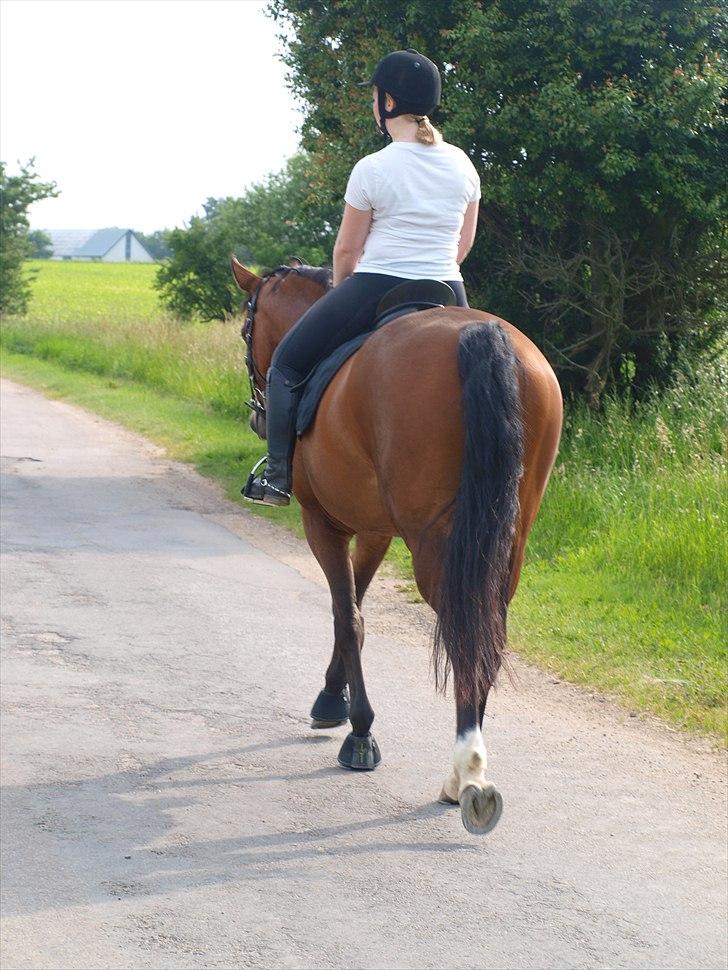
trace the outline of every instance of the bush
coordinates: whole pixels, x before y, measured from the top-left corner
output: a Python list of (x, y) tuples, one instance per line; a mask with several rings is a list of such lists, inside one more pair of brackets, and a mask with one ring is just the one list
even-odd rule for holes
[(39, 230), (36, 230), (29, 233), (27, 238), (31, 248), (30, 255), (30, 259), (48, 259), (52, 256), (53, 250), (53, 246), (51, 238), (45, 233)]
[(205, 216), (193, 218), (187, 228), (166, 233), (166, 241), (172, 253), (170, 260), (158, 270), (156, 285), (167, 308), (184, 319), (196, 316), (204, 320), (223, 319), (235, 311), (240, 303), (240, 293), (233, 281), (229, 267), (229, 255), (233, 252), (243, 261), (270, 268), (286, 263), (293, 254), (311, 265), (322, 265), (330, 260), (341, 207), (321, 205), (311, 194), (308, 157), (301, 154), (290, 159), (282, 171), (253, 186), (240, 198), (208, 199), (204, 206)]
[(0, 312), (18, 314), (26, 312), (30, 296), (30, 277), (22, 264), (33, 255), (34, 246), (29, 237), (28, 209), (36, 201), (58, 195), (55, 184), (38, 182), (38, 175), (33, 170), (34, 161), (32, 158), (26, 165), (21, 167), (20, 175), (8, 176), (4, 162), (0, 162)]
[(174, 229), (167, 234), (166, 239), (173, 256), (158, 269), (154, 285), (161, 294), (161, 301), (171, 312), (182, 319), (197, 317), (203, 320), (224, 319), (239, 309), (240, 295), (229, 268), (229, 254), (235, 247), (234, 240), (224, 226), (208, 212), (204, 218), (194, 217), (186, 229)]

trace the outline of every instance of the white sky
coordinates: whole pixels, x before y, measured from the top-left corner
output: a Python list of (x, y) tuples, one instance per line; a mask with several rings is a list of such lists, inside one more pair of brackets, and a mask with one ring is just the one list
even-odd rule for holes
[(57, 181), (61, 196), (36, 203), (29, 214), (32, 228), (93, 229), (117, 225), (147, 232), (184, 224), (208, 196), (240, 196), (248, 185), (279, 169), (298, 146), (301, 113), (285, 84), (285, 68), (276, 55), (280, 49), (275, 22), (263, 14), (265, 3), (258, 0), (0, 0), (0, 156), (12, 173), (33, 155), (42, 181)]

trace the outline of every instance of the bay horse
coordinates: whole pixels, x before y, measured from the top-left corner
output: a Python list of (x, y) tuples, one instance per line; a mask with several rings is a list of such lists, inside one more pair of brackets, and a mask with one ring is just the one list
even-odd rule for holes
[[(493, 829), (502, 811), (502, 797), (485, 775), (487, 763), (482, 727), (487, 695), (497, 675), (505, 650), (507, 609), (519, 581), (527, 538), (536, 516), (557, 453), (562, 423), (562, 396), (554, 372), (538, 348), (509, 322), (480, 310), (446, 306), (401, 316), (377, 329), (337, 373), (323, 395), (313, 423), (295, 445), (293, 484), (310, 548), (323, 569), (331, 591), (335, 642), (323, 689), (312, 709), (313, 726), (328, 727), (350, 721), (352, 730), (337, 757), (342, 767), (373, 769), (382, 757), (370, 730), (375, 715), (366, 693), (361, 657), (364, 635), (361, 607), (364, 595), (394, 536), (401, 536), (411, 552), (416, 586), (437, 617), (432, 655), (436, 687), (444, 690), (451, 671), (456, 705), (456, 735), (453, 763), (439, 800), (459, 805), (466, 830), (480, 835)], [(282, 338), (332, 283), (325, 270), (305, 266), (281, 267), (260, 277), (232, 257), (232, 270), (239, 287), (248, 293), (247, 318), (248, 365), (256, 399), (261, 406), (272, 353)]]

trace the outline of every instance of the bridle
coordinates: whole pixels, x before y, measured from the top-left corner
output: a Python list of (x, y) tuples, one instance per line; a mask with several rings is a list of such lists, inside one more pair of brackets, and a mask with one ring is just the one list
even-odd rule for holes
[[(275, 268), (264, 275), (254, 292), (249, 298), (245, 305), (246, 317), (241, 331), (241, 335), (246, 345), (246, 364), (251, 390), (251, 399), (245, 403), (257, 414), (265, 420), (266, 412), (266, 399), (265, 395), (266, 377), (257, 367), (254, 360), (253, 347), (255, 316), (260, 292), (267, 281), (274, 278), (286, 278), (289, 274), (294, 273), (308, 279), (315, 279), (315, 275), (326, 271), (313, 268), (305, 265), (300, 266), (292, 266), (288, 265)], [(330, 289), (332, 284), (329, 272), (327, 282), (318, 279), (314, 280)]]
[[(263, 418), (266, 414), (265, 401), (265, 393), (266, 375), (261, 372), (255, 364), (253, 350), (253, 331), (259, 293), (267, 281), (277, 276), (285, 277), (291, 272), (297, 272), (297, 267), (280, 266), (264, 275), (254, 292), (249, 298), (245, 305), (246, 317), (241, 331), (241, 335), (246, 345), (246, 356), (245, 360), (251, 389), (251, 399), (244, 403)], [(262, 383), (262, 388), (258, 385)]]

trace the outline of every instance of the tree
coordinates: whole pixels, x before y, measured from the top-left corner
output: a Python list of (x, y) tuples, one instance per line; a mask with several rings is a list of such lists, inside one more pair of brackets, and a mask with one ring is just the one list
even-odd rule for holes
[(239, 305), (239, 295), (229, 268), (229, 253), (235, 249), (234, 241), (227, 228), (215, 216), (217, 200), (208, 200), (204, 207), (206, 211), (205, 217), (193, 217), (188, 227), (171, 230), (165, 236), (172, 256), (161, 265), (156, 275), (154, 286), (160, 291), (162, 303), (172, 312), (184, 320), (197, 316), (204, 320), (222, 319), (233, 313)]
[(168, 230), (158, 230), (150, 234), (146, 234), (139, 231), (135, 230), (135, 234), (156, 262), (161, 261), (170, 257), (171, 251), (168, 245), (167, 240)]
[(365, 94), (355, 87), (386, 51), (407, 45), (421, 50), (443, 67), (443, 105), (437, 119), (447, 139), (465, 148), (479, 171), (483, 186), (479, 239), (463, 269), (473, 303), (511, 319), (546, 351), (566, 387), (583, 391), (597, 404), (606, 386), (629, 377), (640, 386), (668, 380), (678, 347), (695, 350), (710, 344), (725, 327), (726, 259), (726, 128), (720, 102), (727, 75), (723, 49), (725, 10), (706, 0), (454, 0), (317, 0), (270, 0), (269, 11), (283, 24), (291, 86), (302, 100), (306, 114), (302, 137), (315, 162), (315, 188), (322, 198), (341, 198), (351, 166), (361, 154), (378, 148)]
[(221, 219), (230, 224), (232, 233), (248, 248), (257, 264), (270, 267), (286, 263), (291, 255), (297, 255), (310, 265), (322, 265), (331, 261), (334, 238), (342, 215), (343, 202), (328, 200), (323, 203), (312, 187), (315, 167), (306, 153), (299, 153), (288, 160), (283, 170), (254, 185), (238, 200), (226, 200), (220, 211)]
[(27, 311), (30, 295), (30, 275), (24, 270), (23, 262), (33, 254), (33, 246), (28, 237), (29, 231), (28, 210), (35, 201), (59, 195), (55, 183), (41, 183), (34, 169), (34, 159), (30, 159), (27, 164), (21, 166), (19, 175), (8, 175), (5, 164), (0, 161), (0, 312), (21, 314)]
[(292, 157), (281, 171), (254, 185), (240, 198), (208, 199), (204, 206), (204, 217), (194, 217), (187, 228), (173, 230), (165, 235), (172, 256), (158, 271), (155, 284), (162, 294), (162, 301), (171, 311), (185, 319), (195, 315), (205, 319), (221, 319), (237, 310), (241, 297), (229, 270), (229, 255), (232, 251), (241, 259), (268, 268), (287, 263), (289, 258), (294, 255), (313, 265), (329, 262), (341, 211), (341, 205), (321, 205), (310, 187), (309, 160), (305, 153)]
[(28, 233), (27, 239), (31, 247), (30, 254), (30, 258), (35, 259), (48, 259), (52, 256), (53, 249), (52, 238), (40, 230), (35, 230)]

